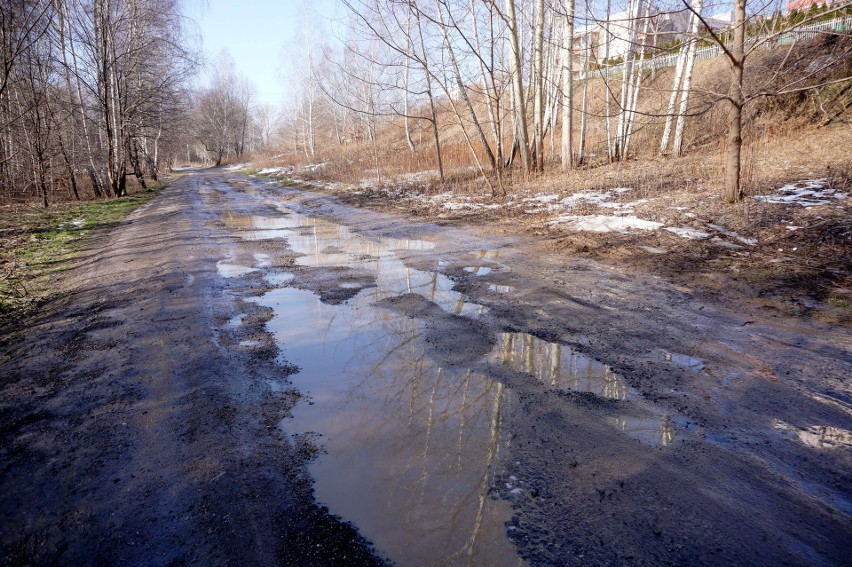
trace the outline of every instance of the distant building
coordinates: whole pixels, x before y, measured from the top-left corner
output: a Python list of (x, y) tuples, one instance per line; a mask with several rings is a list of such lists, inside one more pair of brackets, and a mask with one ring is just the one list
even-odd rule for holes
[(829, 7), (838, 4), (840, 4), (845, 0), (789, 0), (787, 4), (787, 11), (789, 12), (795, 10), (800, 11), (808, 11), (813, 5)]
[(734, 20), (734, 11), (728, 11), (703, 18), (705, 22), (715, 33), (732, 27)]
[[(610, 15), (609, 21), (599, 21), (575, 28), (574, 39), (575, 58), (580, 61), (590, 49), (593, 59), (602, 63), (608, 54), (609, 60), (624, 58), (630, 46), (629, 33), (630, 14), (626, 11)], [(640, 23), (635, 42), (637, 47), (643, 45), (651, 47), (669, 43), (685, 35), (688, 25), (689, 13), (684, 10), (675, 12), (659, 12), (651, 15), (648, 23), (647, 34), (643, 34), (644, 25)]]

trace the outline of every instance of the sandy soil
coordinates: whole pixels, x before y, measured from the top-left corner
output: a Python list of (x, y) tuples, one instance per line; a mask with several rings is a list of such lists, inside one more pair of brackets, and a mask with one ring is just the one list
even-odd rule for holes
[[(435, 249), (406, 252), (402, 259), (413, 268), (440, 269), (467, 298), (491, 309), (481, 320), (450, 314), (418, 296), (403, 294), (378, 306), (426, 323), (424, 347), (428, 357), (448, 366), (467, 363), (512, 391), (518, 402), (507, 409), (508, 456), (492, 482), (492, 495), (512, 502), (514, 516), (506, 529), (520, 556), (532, 564), (845, 565), (852, 536), (852, 335), (847, 328), (726, 306), (660, 278), (546, 251), (539, 240), (463, 227), (443, 227), (345, 205), (328, 195), (286, 189), (231, 173), (205, 171), (182, 177), (72, 267), (60, 283), (67, 294), (46, 306), (3, 348), (1, 374), (0, 556), (5, 564), (87, 563), (368, 564), (382, 561), (354, 528), (314, 503), (307, 465), (317, 448), (283, 435), (274, 425), (297, 405), (300, 394), (291, 388), (270, 391), (269, 380), (284, 381), (297, 368), (276, 362), (277, 348), (264, 325), (272, 314), (250, 301), (268, 286), (255, 272), (221, 278), (223, 254), (237, 265), (269, 244), (247, 249), (231, 232), (239, 215), (272, 215), (277, 199), (295, 201), (302, 210), (371, 237), (429, 238)], [(613, 368), (634, 394), (629, 400), (555, 389), (522, 370), (480, 356), (513, 333), (569, 346)], [(271, 268), (293, 272), (292, 285), (313, 291), (326, 303), (345, 302), (363, 289), (334, 285), (343, 280), (370, 285), (369, 276), (350, 269), (295, 267), (295, 256), (279, 246), (269, 250)], [(238, 332), (226, 322), (243, 313)], [(491, 268), (486, 276), (470, 271), (471, 265)], [(646, 422), (663, 440), (642, 433)], [(511, 293), (498, 293), (495, 286), (511, 286)]]

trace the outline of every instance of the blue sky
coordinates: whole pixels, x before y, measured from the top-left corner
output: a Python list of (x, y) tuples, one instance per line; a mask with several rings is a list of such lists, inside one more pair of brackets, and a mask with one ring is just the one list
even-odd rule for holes
[[(257, 102), (279, 105), (290, 92), (285, 75), (289, 63), (286, 59), (286, 50), (293, 50), (294, 40), (304, 24), (303, 8), (306, 0), (208, 0), (197, 5), (187, 14), (198, 23), (203, 48), (209, 61), (214, 62), (221, 50), (227, 50), (234, 60), (237, 72), (248, 77), (257, 89)], [(345, 9), (335, 0), (311, 0), (307, 6), (322, 17), (334, 17), (343, 15)]]

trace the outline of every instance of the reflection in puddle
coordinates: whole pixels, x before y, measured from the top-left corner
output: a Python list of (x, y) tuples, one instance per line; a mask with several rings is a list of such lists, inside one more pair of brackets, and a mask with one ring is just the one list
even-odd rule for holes
[[(287, 361), (301, 368), (291, 379), (295, 387), (310, 397), (313, 404), (299, 404), (280, 427), (295, 435), (314, 431), (326, 452), (310, 466), (318, 500), (352, 523), (385, 554), (399, 564), (506, 564), (516, 554), (504, 527), (511, 515), (510, 505), (489, 495), (506, 440), (500, 428), (505, 406), (513, 400), (504, 386), (470, 370), (441, 368), (424, 354), (422, 321), (374, 306), (377, 301), (407, 293), (418, 294), (457, 315), (477, 316), (487, 310), (452, 290), (454, 282), (442, 274), (409, 269), (392, 249), (430, 249), (433, 243), (416, 240), (369, 239), (329, 222), (291, 212), (271, 231), (288, 230), (287, 241), (303, 267), (350, 267), (368, 275), (373, 284), (345, 303), (336, 305), (323, 304), (313, 292), (290, 287), (278, 288), (250, 301), (275, 309), (275, 315), (267, 324)], [(266, 281), (286, 283), (292, 274), (266, 275)], [(345, 280), (340, 287), (361, 288), (364, 284)]]
[[(270, 239), (285, 236), (291, 249), (301, 255), (296, 261), (297, 265), (309, 267), (349, 267), (370, 272), (376, 276), (376, 287), (370, 287), (368, 296), (374, 301), (394, 297), (404, 293), (415, 293), (435, 303), (450, 313), (468, 316), (482, 315), (488, 311), (486, 307), (465, 301), (465, 297), (460, 293), (453, 291), (454, 282), (444, 274), (416, 270), (406, 266), (392, 250), (426, 250), (434, 248), (434, 243), (422, 240), (378, 237), (370, 238), (354, 233), (345, 226), (321, 219), (292, 212), (280, 217), (241, 216), (237, 215), (223, 216), (225, 222), (242, 230), (237, 236), (255, 240), (259, 235), (268, 234)], [(273, 276), (268, 276), (267, 280), (274, 284), (283, 282), (273, 281)]]
[(774, 428), (781, 431), (782, 435), (795, 439), (804, 444), (810, 447), (821, 449), (831, 449), (845, 446), (848, 447), (852, 446), (852, 431), (832, 426), (811, 426), (805, 429), (801, 429), (792, 425), (780, 421), (776, 421)]
[(229, 263), (225, 261), (220, 261), (216, 263), (217, 271), (221, 277), (230, 278), (239, 277), (257, 271), (257, 268), (248, 267)]
[(705, 366), (700, 360), (684, 354), (672, 353), (665, 353), (665, 359), (682, 368), (686, 368), (698, 371), (704, 370)]
[(267, 274), (264, 277), (265, 280), (272, 285), (277, 286), (281, 286), (285, 285), (290, 282), (294, 279), (294, 274), (286, 272), (279, 273)]
[(530, 374), (555, 389), (589, 392), (602, 397), (622, 400), (636, 398), (636, 393), (624, 383), (620, 376), (612, 371), (610, 367), (576, 351), (572, 347), (548, 342), (525, 333), (503, 333), (491, 357), (516, 370)]
[(242, 325), (244, 314), (240, 314), (233, 317), (227, 321), (224, 325), (224, 329), (235, 329)]
[(489, 274), (492, 270), (491, 268), (482, 266), (470, 266), (463, 269), (468, 272), (476, 275), (480, 275), (480, 276)]
[[(512, 514), (510, 503), (493, 497), (491, 489), (510, 437), (501, 427), (504, 416), (516, 402), (514, 394), (500, 383), (464, 367), (443, 368), (426, 355), (424, 321), (374, 306), (377, 302), (410, 293), (417, 294), (455, 315), (478, 317), (487, 310), (453, 289), (455, 283), (443, 274), (409, 268), (392, 250), (431, 249), (432, 243), (420, 240), (369, 238), (328, 221), (292, 212), (273, 220), (255, 217), (229, 221), (247, 238), (285, 236), (300, 266), (351, 268), (371, 284), (344, 304), (323, 304), (313, 292), (291, 287), (280, 287), (250, 300), (275, 311), (267, 325), (287, 361), (301, 370), (291, 377), (294, 386), (312, 400), (312, 404), (298, 404), (279, 427), (297, 437), (309, 432), (325, 451), (310, 467), (318, 500), (352, 523), (390, 559), (402, 565), (492, 565), (521, 564), (504, 526)], [(550, 343), (526, 334), (504, 332), (489, 359), (530, 374), (554, 388), (586, 392), (621, 401), (637, 396), (609, 367), (566, 346)], [(619, 418), (612, 424), (648, 444), (667, 445), (674, 439), (673, 419), (662, 415), (645, 419)], [(267, 283), (286, 286), (293, 274), (266, 274)], [(479, 257), (493, 260), (498, 254), (483, 250)], [(343, 280), (341, 287), (364, 287), (357, 282)]]
[(670, 415), (643, 418), (623, 417), (608, 418), (615, 427), (624, 432), (630, 437), (650, 446), (668, 446), (675, 440), (676, 424)]
[(491, 292), (502, 294), (512, 293), (514, 290), (514, 286), (504, 285), (490, 284), (488, 288)]
[(224, 211), (221, 216), (222, 221), (230, 228), (239, 230), (238, 235), (245, 240), (263, 240), (288, 237), (292, 234), (292, 230), (297, 224), (285, 216), (279, 217), (268, 217), (264, 216), (235, 214), (229, 211)]
[[(400, 565), (445, 564), (503, 565), (517, 555), (506, 535), (505, 522), (511, 517), (511, 505), (488, 495), (506, 440), (501, 430), (504, 408), (514, 400), (504, 386), (470, 370), (440, 368), (423, 353), (423, 322), (372, 306), (375, 299), (363, 292), (346, 304), (324, 305), (312, 292), (293, 288), (275, 289), (254, 301), (274, 308), (277, 314), (268, 324), (287, 360), (302, 370), (291, 377), (294, 386), (312, 397), (313, 405), (299, 404), (281, 426), (290, 433), (317, 432), (326, 453), (310, 466), (318, 500), (357, 526), (360, 532)], [(380, 288), (397, 286), (377, 279)]]

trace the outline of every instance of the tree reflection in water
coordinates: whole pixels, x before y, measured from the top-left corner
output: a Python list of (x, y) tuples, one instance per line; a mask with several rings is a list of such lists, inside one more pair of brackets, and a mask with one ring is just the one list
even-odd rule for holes
[(293, 419), (281, 422), (286, 431), (319, 433), (326, 453), (312, 465), (318, 499), (347, 520), (351, 521), (388, 556), (401, 564), (515, 564), (515, 552), (506, 535), (505, 523), (512, 516), (509, 504), (492, 496), (493, 474), (500, 467), (502, 414), (512, 399), (502, 385), (466, 368), (443, 368), (426, 356), (422, 321), (373, 306), (373, 289), (342, 305), (324, 305), (311, 292), (290, 288), (271, 291), (257, 301), (276, 309), (278, 315), (269, 324), (288, 360), (303, 369), (292, 377), (296, 387), (310, 395), (315, 404), (296, 406)]
[[(504, 415), (517, 400), (502, 384), (468, 368), (443, 367), (429, 357), (423, 331), (427, 322), (377, 307), (377, 301), (415, 293), (441, 307), (446, 313), (476, 318), (487, 310), (453, 289), (454, 281), (442, 274), (411, 269), (393, 251), (399, 249), (430, 249), (428, 241), (367, 238), (328, 221), (293, 213), (274, 220), (225, 219), (249, 240), (285, 237), (290, 247), (301, 255), (296, 264), (309, 268), (348, 267), (370, 276), (374, 285), (363, 289), (346, 304), (324, 305), (314, 293), (290, 287), (275, 289), (254, 300), (273, 309), (276, 315), (267, 325), (288, 360), (302, 370), (291, 378), (298, 389), (309, 396), (314, 404), (299, 404), (281, 426), (290, 434), (317, 433), (325, 451), (311, 466), (317, 498), (335, 513), (350, 521), (385, 554), (399, 564), (498, 565), (521, 564), (504, 528), (511, 515), (510, 504), (494, 496), (491, 487), (509, 436), (500, 431)], [(576, 390), (622, 401), (635, 395), (610, 368), (569, 348), (520, 333), (503, 333), (489, 359), (532, 375), (553, 388)], [(664, 420), (661, 444), (671, 442)], [(485, 251), (478, 259), (492, 261), (498, 255)], [(613, 425), (625, 430), (632, 428), (627, 419)], [(270, 274), (266, 282), (287, 281)]]
[(518, 371), (528, 373), (549, 386), (558, 389), (592, 393), (602, 397), (623, 400), (635, 397), (635, 392), (626, 385), (620, 376), (608, 366), (578, 352), (573, 347), (545, 341), (529, 334), (521, 333), (502, 333), (497, 347), (492, 358), (499, 356), (502, 363)]

